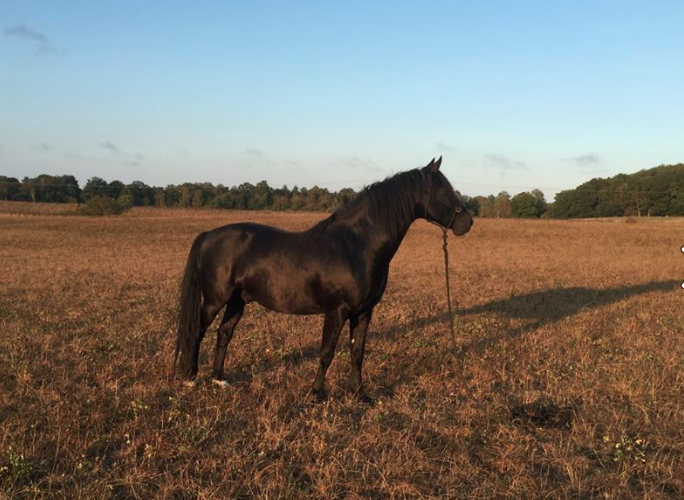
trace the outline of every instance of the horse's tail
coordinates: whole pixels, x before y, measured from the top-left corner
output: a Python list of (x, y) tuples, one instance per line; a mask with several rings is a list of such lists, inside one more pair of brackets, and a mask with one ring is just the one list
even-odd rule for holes
[(197, 356), (197, 341), (200, 335), (200, 323), (201, 301), (202, 297), (199, 270), (199, 259), (200, 249), (206, 234), (203, 232), (198, 235), (194, 241), (188, 256), (180, 288), (179, 309), (177, 320), (177, 335), (174, 358), (174, 371), (178, 372), (180, 367), (180, 375), (187, 379), (191, 378), (196, 374)]

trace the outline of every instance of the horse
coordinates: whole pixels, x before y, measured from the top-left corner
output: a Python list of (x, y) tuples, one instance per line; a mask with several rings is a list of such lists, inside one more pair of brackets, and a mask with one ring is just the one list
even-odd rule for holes
[(400, 173), (366, 187), (346, 205), (304, 232), (290, 232), (265, 225), (247, 222), (231, 224), (200, 233), (191, 246), (180, 287), (180, 302), (174, 364), (177, 373), (189, 386), (196, 383), (200, 345), (207, 329), (224, 305), (225, 311), (219, 326), (213, 361), (213, 381), (220, 385), (227, 385), (224, 376), (224, 363), (227, 349), (247, 303), (256, 302), (269, 309), (283, 313), (301, 315), (324, 314), (319, 366), (312, 385), (312, 394), (316, 400), (326, 399), (324, 379), (333, 359), (340, 332), (349, 320), (352, 388), (361, 400), (368, 401), (362, 385), (362, 368), (367, 331), (376, 305), (381, 300), (387, 284), (390, 263), (412, 223), (419, 217), (435, 223), (459, 236), (466, 234), (473, 226), (473, 219), (440, 169), (442, 157), (433, 159), (426, 166)]

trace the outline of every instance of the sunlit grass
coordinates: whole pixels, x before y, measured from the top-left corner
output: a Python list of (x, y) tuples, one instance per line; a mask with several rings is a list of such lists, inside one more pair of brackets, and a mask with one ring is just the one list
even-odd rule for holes
[[(203, 380), (191, 391), (168, 379), (178, 282), (191, 241), (199, 231), (239, 220), (252, 220), (291, 229), (304, 229), (324, 215), (139, 209), (115, 218), (0, 215), (0, 491), (10, 498), (677, 498), (684, 496), (684, 406), (684, 316), (681, 283), (684, 278), (684, 222), (669, 220), (641, 222), (477, 220), (469, 236), (449, 239), (461, 352), (451, 357), (439, 230), (425, 223), (415, 223), (393, 262), (386, 294), (372, 321), (364, 370), (367, 391), (376, 399), (375, 405), (361, 405), (350, 392), (347, 332), (343, 333), (328, 379), (329, 401), (312, 404), (307, 394), (316, 368), (322, 318), (278, 315), (251, 304), (238, 328), (227, 358), (228, 391)], [(215, 336), (212, 330), (203, 343), (200, 377), (207, 377)]]

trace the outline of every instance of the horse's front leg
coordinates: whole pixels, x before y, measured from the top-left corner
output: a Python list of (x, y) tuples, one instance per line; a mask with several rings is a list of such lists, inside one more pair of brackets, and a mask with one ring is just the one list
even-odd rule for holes
[(350, 316), (350, 355), (352, 371), (352, 386), (359, 399), (364, 402), (370, 402), (371, 398), (368, 397), (363, 389), (362, 382), (362, 367), (364, 356), (366, 335), (369, 324), (372, 317), (372, 309), (355, 316)]
[(316, 400), (321, 401), (325, 399), (326, 395), (324, 387), (325, 376), (334, 356), (336, 345), (342, 328), (348, 317), (345, 311), (341, 310), (326, 312), (324, 322), (321, 348), (320, 353), (320, 365), (312, 386), (312, 391)]

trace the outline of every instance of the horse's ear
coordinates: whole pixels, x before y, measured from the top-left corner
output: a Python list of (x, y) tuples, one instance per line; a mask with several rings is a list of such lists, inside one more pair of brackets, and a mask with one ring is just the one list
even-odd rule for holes
[(442, 157), (440, 156), (438, 160), (432, 159), (422, 170), (427, 173), (432, 174), (434, 174), (438, 172), (442, 162)]
[(436, 173), (439, 169), (441, 165), (442, 161), (442, 156), (440, 156), (438, 160), (435, 162), (434, 163), (432, 169), (433, 173)]
[(442, 161), (441, 155), (439, 159), (435, 161), (434, 157), (429, 164), (423, 169), (430, 174), (434, 174), (437, 173), (441, 165)]

